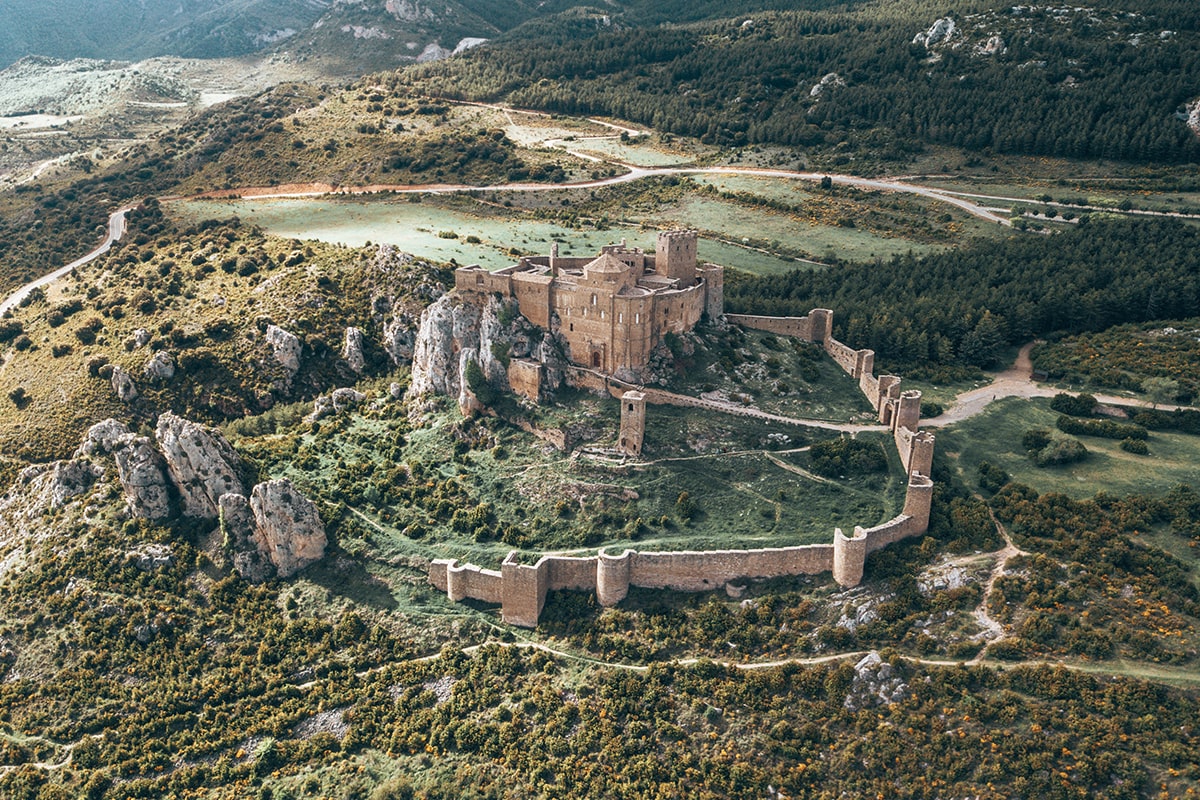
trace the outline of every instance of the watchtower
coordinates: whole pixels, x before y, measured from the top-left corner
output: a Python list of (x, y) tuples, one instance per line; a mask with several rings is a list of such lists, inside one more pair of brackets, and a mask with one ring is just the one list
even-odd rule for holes
[(634, 391), (626, 391), (621, 398), (621, 410), (619, 440), (619, 448), (628, 455), (637, 456), (641, 453), (644, 437), (646, 413), (645, 395), (640, 392)]
[(697, 232), (693, 230), (671, 230), (658, 232), (656, 242), (655, 269), (658, 274), (677, 280), (680, 288), (686, 288), (695, 284), (697, 269)]

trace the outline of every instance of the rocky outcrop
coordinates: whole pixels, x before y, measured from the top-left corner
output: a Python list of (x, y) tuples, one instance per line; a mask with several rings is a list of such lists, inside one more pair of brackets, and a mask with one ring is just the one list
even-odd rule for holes
[(72, 459), (27, 467), (18, 475), (17, 484), (23, 488), (23, 493), (28, 497), (34, 498), (32, 505), (38, 508), (51, 509), (60, 508), (73, 498), (90, 490), (102, 474), (102, 470), (87, 461)]
[(113, 452), (131, 432), (126, 425), (114, 419), (108, 419), (94, 425), (87, 431), (81, 444), (75, 453), (75, 457), (98, 455), (107, 455)]
[(138, 396), (138, 392), (131, 376), (126, 370), (119, 366), (114, 365), (112, 369), (111, 382), (112, 388), (118, 399), (122, 402), (128, 403), (134, 401)]
[(302, 347), (300, 341), (296, 336), (276, 325), (272, 324), (267, 326), (265, 333), (266, 341), (272, 348), (275, 360), (290, 373), (294, 373), (299, 370)]
[(401, 313), (390, 320), (385, 325), (383, 331), (384, 338), (383, 345), (385, 350), (396, 365), (409, 363), (414, 356), (415, 326), (412, 319), (406, 314)]
[(922, 44), (928, 49), (949, 41), (954, 35), (956, 31), (956, 26), (952, 18), (948, 17), (936, 20), (927, 31), (917, 34), (913, 40), (913, 44)]
[(147, 437), (127, 435), (113, 451), (119, 477), (125, 497), (127, 511), (131, 516), (157, 520), (171, 516), (170, 496), (166, 474), (166, 464), (162, 456)]
[(314, 410), (306, 419), (310, 421), (318, 421), (327, 417), (356, 407), (366, 400), (366, 395), (351, 388), (339, 388), (330, 395), (318, 396), (314, 401)]
[(174, 377), (176, 369), (172, 356), (167, 351), (159, 351), (147, 360), (143, 368), (143, 374), (146, 379), (153, 381), (167, 381)]
[[(472, 402), (464, 388), (469, 363), (474, 361), (490, 389), (503, 391), (508, 389), (507, 366), (512, 359), (531, 359), (544, 365), (543, 390), (552, 391), (563, 383), (567, 362), (559, 339), (536, 328), (518, 313), (515, 302), (490, 296), (477, 303), (451, 292), (432, 304), (423, 313), (415, 342), (409, 395), (414, 397), (432, 393), (459, 398), (460, 404)], [(462, 356), (469, 350), (470, 357)]]
[(133, 332), (132, 339), (133, 343), (136, 348), (142, 347), (149, 343), (152, 337), (147, 329), (139, 328)]
[(844, 707), (852, 711), (884, 704), (894, 703), (903, 700), (907, 694), (908, 686), (896, 672), (892, 665), (882, 660), (878, 652), (872, 651), (857, 662), (854, 669), (855, 673), (850, 690), (844, 701)]
[(810, 93), (810, 97), (815, 98), (819, 97), (828, 89), (846, 86), (845, 82), (836, 72), (831, 72), (822, 77), (820, 81), (811, 88)]
[(361, 375), (365, 368), (365, 357), (363, 351), (364, 338), (361, 330), (356, 327), (346, 327), (342, 351), (342, 357), (347, 363), (352, 371)]
[(266, 481), (255, 486), (249, 499), (239, 494), (225, 494), (219, 500), (221, 526), (236, 570), (248, 582), (261, 582), (275, 577), (288, 578), (305, 567), (323, 558), (327, 544), (327, 537), (316, 508), (288, 479)]
[(242, 467), (240, 459), (229, 444), (219, 432), (168, 413), (160, 416), (156, 432), (156, 438), (166, 462), (168, 472), (180, 495), (181, 513), (186, 516), (214, 519), (218, 516), (218, 499), (226, 493), (244, 494), (245, 490), (240, 475)]

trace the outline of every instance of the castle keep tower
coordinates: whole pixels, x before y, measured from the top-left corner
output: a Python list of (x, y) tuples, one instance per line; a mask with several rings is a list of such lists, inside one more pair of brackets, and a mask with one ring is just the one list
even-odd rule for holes
[(697, 232), (693, 230), (671, 230), (658, 232), (656, 243), (655, 267), (658, 274), (677, 280), (680, 288), (692, 287), (696, 280), (697, 254)]
[(628, 455), (637, 456), (641, 453), (644, 436), (646, 413), (646, 403), (644, 394), (634, 391), (626, 391), (621, 398), (621, 410), (619, 440), (619, 448)]

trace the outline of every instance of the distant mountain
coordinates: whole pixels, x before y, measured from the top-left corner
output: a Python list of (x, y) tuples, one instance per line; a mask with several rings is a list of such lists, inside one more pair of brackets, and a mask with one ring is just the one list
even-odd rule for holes
[(206, 58), (242, 54), (265, 48), (309, 27), (331, 4), (331, 0), (6, 0), (0, 4), (0, 66), (31, 54), (65, 58), (137, 59), (164, 54)]
[[(328, 63), (333, 68), (349, 72), (389, 67), (438, 58), (536, 22), (569, 27), (582, 16), (630, 26), (688, 22), (771, 9), (814, 9), (852, 5), (821, 0), (752, 0), (734, 3), (721, 0), (605, 0), (415, 0), (5, 0), (0, 3), (0, 69), (29, 54), (65, 59), (82, 58), (137, 60), (164, 54), (209, 59), (270, 50), (287, 57)], [(544, 34), (547, 25), (538, 25), (531, 33)]]

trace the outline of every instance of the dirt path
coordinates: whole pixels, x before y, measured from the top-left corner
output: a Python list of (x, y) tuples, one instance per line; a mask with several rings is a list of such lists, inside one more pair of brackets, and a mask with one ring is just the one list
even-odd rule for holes
[(990, 645), (1005, 636), (1003, 624), (990, 615), (989, 603), (992, 591), (997, 581), (1004, 573), (1010, 560), (1015, 557), (1029, 555), (1028, 551), (1023, 551), (1014, 544), (1008, 532), (990, 509), (988, 509), (997, 531), (1004, 539), (1005, 547), (990, 555), (996, 559), (988, 578), (983, 585), (982, 597), (979, 604), (972, 614), (982, 630), (979, 638), (983, 639), (985, 645), (976, 656), (967, 663), (978, 664), (982, 662)]
[[(1039, 342), (1035, 341), (1024, 345), (1020, 350), (1013, 364), (1002, 372), (996, 373), (991, 384), (958, 394), (952, 406), (937, 417), (920, 421), (923, 427), (944, 427), (980, 414), (992, 403), (1010, 397), (1030, 398), (1041, 397), (1053, 397), (1064, 390), (1058, 388), (1039, 384), (1033, 380), (1030, 353)], [(1092, 393), (1098, 402), (1107, 405), (1121, 405), (1148, 408), (1155, 407), (1150, 401), (1134, 397)], [(1194, 409), (1194, 407), (1165, 404), (1157, 404), (1159, 410)]]

